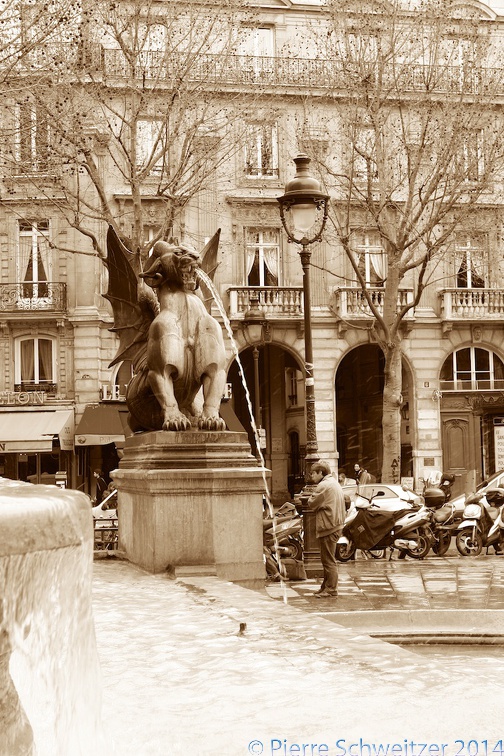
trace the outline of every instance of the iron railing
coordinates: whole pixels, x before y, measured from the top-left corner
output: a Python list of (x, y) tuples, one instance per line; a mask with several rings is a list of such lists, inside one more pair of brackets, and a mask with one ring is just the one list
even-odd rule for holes
[(35, 311), (44, 311), (65, 312), (67, 307), (66, 284), (49, 282), (19, 282), (15, 283), (0, 283), (0, 312)]
[[(88, 43), (79, 47), (55, 43), (40, 47), (21, 57), (17, 65), (18, 71), (29, 73), (62, 69), (67, 73), (72, 68), (79, 74), (163, 82), (168, 86), (176, 86), (184, 80), (213, 85), (245, 85), (255, 83), (276, 87), (308, 87), (312, 89), (346, 89), (364, 78), (362, 70), (358, 68), (352, 69), (352, 61), (336, 59), (265, 56), (194, 54), (144, 50), (129, 60), (120, 49), (106, 49), (98, 44)], [(450, 66), (398, 64), (395, 60), (390, 66), (376, 66), (370, 61), (365, 78), (368, 86), (378, 74), (383, 91), (411, 91), (479, 94), (502, 91), (504, 87), (504, 75), (501, 69), (472, 65)]]

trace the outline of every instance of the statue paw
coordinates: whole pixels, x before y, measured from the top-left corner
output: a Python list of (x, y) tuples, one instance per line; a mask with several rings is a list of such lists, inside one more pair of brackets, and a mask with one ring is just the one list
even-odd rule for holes
[(163, 425), (163, 430), (172, 431), (185, 431), (191, 429), (191, 422), (186, 416), (181, 413), (177, 413), (165, 418)]
[(211, 416), (204, 418), (200, 418), (198, 425), (200, 430), (219, 431), (226, 431), (226, 425), (223, 419), (218, 416)]

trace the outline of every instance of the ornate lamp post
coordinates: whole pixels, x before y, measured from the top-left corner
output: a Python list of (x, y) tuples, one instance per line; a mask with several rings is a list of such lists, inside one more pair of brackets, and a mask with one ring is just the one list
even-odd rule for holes
[[(308, 169), (310, 158), (304, 154), (300, 154), (294, 160), (297, 169), (295, 177), (285, 185), (285, 195), (279, 198), (281, 220), (289, 241), (301, 245), (300, 255), (303, 272), (303, 298), (305, 353), (305, 385), (306, 431), (305, 481), (309, 483), (311, 466), (319, 459), (316, 429), (313, 354), (312, 339), (310, 277), (310, 245), (321, 240), (327, 219), (329, 197), (321, 191), (321, 183), (310, 175)], [(310, 493), (309, 486), (306, 486), (300, 496), (303, 510), (304, 534), (304, 557), (306, 572), (313, 576), (321, 574), (320, 554), (316, 538), (314, 517), (306, 505)]]
[(321, 240), (327, 218), (329, 197), (321, 191), (320, 182), (309, 174), (308, 169), (310, 158), (304, 154), (300, 154), (294, 159), (297, 169), (295, 177), (286, 184), (284, 196), (278, 198), (281, 220), (289, 241), (301, 245), (300, 255), (303, 272), (303, 294), (305, 357), (306, 444), (306, 474), (308, 475), (312, 464), (319, 459), (316, 429), (311, 313), (310, 272), (311, 244)]

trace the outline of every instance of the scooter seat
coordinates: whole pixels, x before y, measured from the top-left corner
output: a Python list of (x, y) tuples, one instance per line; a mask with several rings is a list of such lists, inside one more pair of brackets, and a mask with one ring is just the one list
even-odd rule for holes
[(487, 507), (487, 512), (490, 517), (493, 521), (497, 519), (499, 513), (499, 509), (500, 508), (489, 505)]
[(433, 512), (432, 516), (434, 521), (439, 524), (446, 522), (451, 517), (452, 513), (452, 507), (444, 506), (439, 509)]

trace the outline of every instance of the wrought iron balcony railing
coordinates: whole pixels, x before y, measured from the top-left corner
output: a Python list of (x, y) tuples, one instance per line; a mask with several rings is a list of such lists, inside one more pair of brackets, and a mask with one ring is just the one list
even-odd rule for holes
[[(168, 86), (175, 84), (181, 79), (214, 85), (244, 85), (256, 82), (266, 85), (286, 87), (307, 87), (321, 89), (344, 90), (361, 79), (372, 80), (376, 72), (372, 61), (365, 72), (358, 68), (352, 69), (352, 61), (315, 58), (233, 55), (192, 55), (188, 52), (168, 55), (160, 50), (143, 50), (130, 62), (120, 49), (104, 49), (100, 44), (88, 43), (79, 47), (55, 43), (36, 49), (21, 57), (16, 68), (27, 73), (63, 68), (67, 71), (72, 67), (81, 74), (90, 72), (118, 78), (165, 81)], [(392, 94), (393, 90), (477, 94), (502, 91), (504, 87), (504, 75), (501, 69), (476, 66), (415, 65), (405, 64), (401, 66), (395, 61), (389, 68), (380, 66), (380, 79), (385, 90)]]
[(6, 283), (0, 284), (0, 312), (37, 311), (65, 312), (67, 308), (66, 283), (38, 282), (19, 282), (10, 284)]
[[(349, 319), (371, 319), (373, 315), (363, 291), (359, 288), (355, 287), (334, 288), (334, 303), (331, 308), (338, 316), (344, 320)], [(382, 315), (385, 290), (383, 287), (369, 287), (367, 290), (375, 307)], [(399, 310), (413, 301), (413, 289), (404, 289), (399, 292), (397, 305)], [(410, 318), (415, 314), (412, 310), (405, 316)]]
[(39, 383), (27, 381), (14, 385), (14, 392), (37, 392), (49, 394), (53, 394), (57, 393), (57, 384), (44, 381)]
[(500, 320), (504, 318), (504, 289), (474, 288), (454, 288), (440, 291), (442, 319), (447, 320), (472, 320), (485, 319)]
[(228, 291), (229, 297), (229, 317), (242, 317), (250, 310), (257, 309), (266, 316), (273, 318), (301, 318), (303, 314), (303, 287), (230, 287)]

